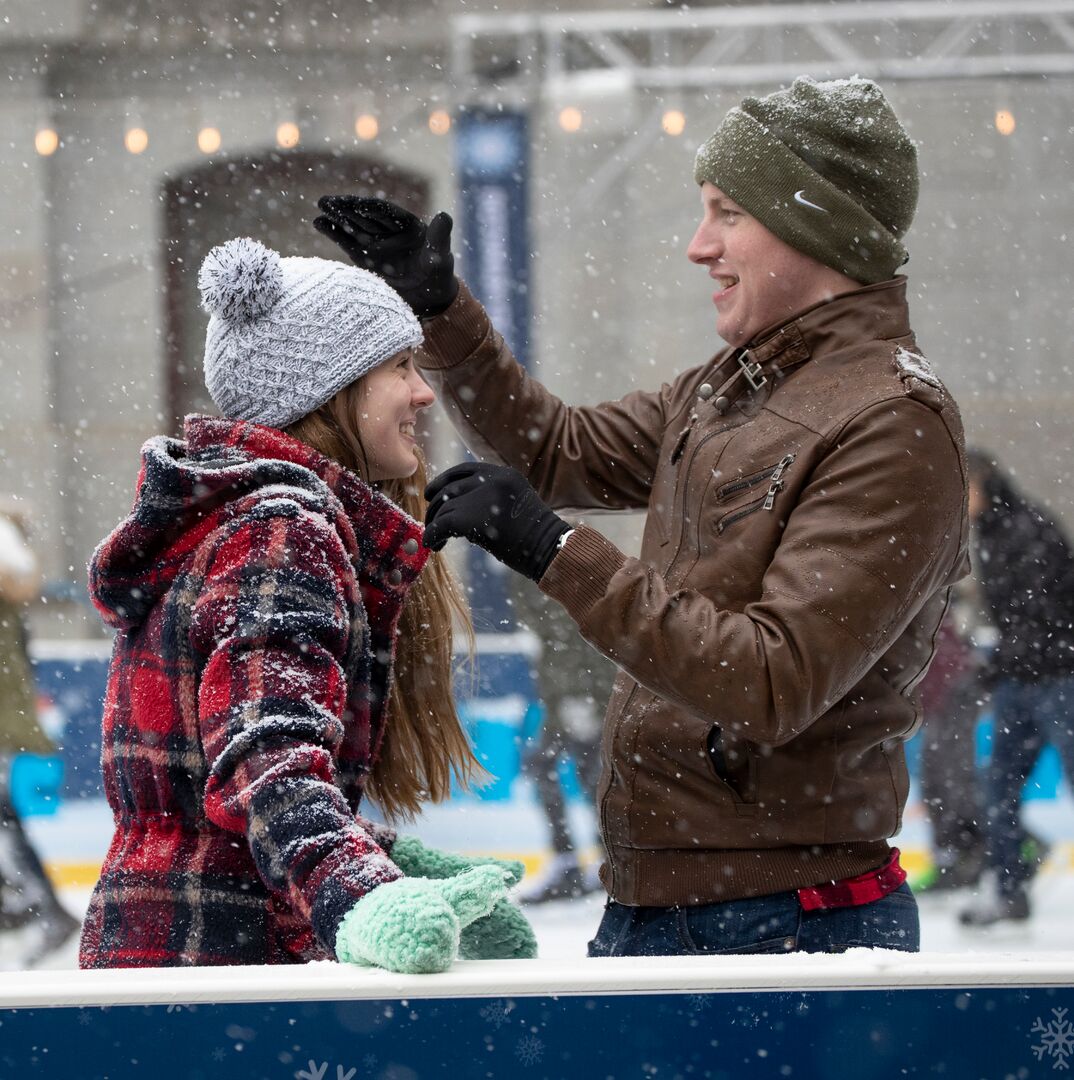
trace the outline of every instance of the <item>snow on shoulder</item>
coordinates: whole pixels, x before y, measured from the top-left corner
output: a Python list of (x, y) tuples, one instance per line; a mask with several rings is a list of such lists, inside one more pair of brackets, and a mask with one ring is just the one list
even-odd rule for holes
[(943, 389), (942, 383), (929, 362), (925, 357), (899, 345), (894, 355), (895, 365), (902, 378), (911, 377), (917, 379), (939, 390)]

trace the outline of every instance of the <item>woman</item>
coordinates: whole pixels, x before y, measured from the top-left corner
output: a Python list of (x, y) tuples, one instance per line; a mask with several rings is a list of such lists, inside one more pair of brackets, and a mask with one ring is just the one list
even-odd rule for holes
[(215, 247), (202, 266), (198, 282), (209, 318), (204, 377), (223, 418), (187, 417), (183, 441), (159, 437), (146, 442), (133, 512), (99, 547), (90, 565), (91, 596), (106, 622), (117, 629), (104, 715), (103, 765), (116, 831), (83, 928), (80, 962), (85, 967), (288, 963), (330, 958), (412, 972), (444, 970), (460, 949), (469, 958), (534, 955), (533, 933), (504, 893), (521, 875), (520, 865), (441, 854), (356, 816), (360, 798), (367, 793), (392, 817), (413, 816), (423, 800), (447, 798), (453, 772), (465, 783), (479, 774), (450, 696), (451, 612), (463, 607), (446, 569), (421, 543), (422, 462), (413, 431), (418, 415), (434, 398), (413, 364), (422, 329), (403, 300), (380, 279), (362, 270), (320, 259), (283, 258), (249, 238)]

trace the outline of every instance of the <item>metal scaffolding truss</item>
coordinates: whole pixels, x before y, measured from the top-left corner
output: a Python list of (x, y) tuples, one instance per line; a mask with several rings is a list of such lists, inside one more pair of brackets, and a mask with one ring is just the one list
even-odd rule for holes
[(698, 9), (609, 11), (568, 14), (464, 15), (453, 20), (452, 48), (455, 83), (465, 102), (509, 104), (520, 107), (579, 105), (607, 114), (617, 101), (627, 119), (614, 134), (603, 160), (573, 197), (574, 209), (589, 208), (651, 142), (651, 132), (666, 104), (678, 94), (722, 87), (786, 85), (799, 75), (838, 79), (856, 74), (881, 80), (1071, 76), (1074, 72), (1074, 0), (844, 0), (832, 3), (780, 3)]
[(611, 80), (640, 89), (680, 89), (787, 82), (799, 73), (834, 78), (856, 74), (883, 79), (919, 79), (1073, 74), (1074, 70), (1074, 0), (846, 0), (837, 3), (777, 4), (656, 11), (645, 10), (505, 15), (463, 15), (453, 20), (453, 63), (458, 86), (471, 88), (477, 98), (493, 90), (532, 97), (550, 84), (563, 91), (592, 86), (594, 80)]

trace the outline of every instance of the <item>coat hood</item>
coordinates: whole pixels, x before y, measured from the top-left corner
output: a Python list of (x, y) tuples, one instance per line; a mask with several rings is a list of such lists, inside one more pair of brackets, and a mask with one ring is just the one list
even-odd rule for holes
[(120, 630), (138, 626), (173, 583), (193, 551), (249, 495), (285, 494), (299, 498), (308, 509), (328, 516), (351, 553), (360, 576), (375, 581), (394, 569), (408, 585), (420, 572), (429, 553), (421, 544), (421, 525), (354, 474), (281, 431), (252, 423), (204, 416), (187, 417), (182, 440), (159, 435), (147, 441), (141, 449), (141, 464), (132, 511), (97, 548), (89, 564), (89, 594), (106, 624)]

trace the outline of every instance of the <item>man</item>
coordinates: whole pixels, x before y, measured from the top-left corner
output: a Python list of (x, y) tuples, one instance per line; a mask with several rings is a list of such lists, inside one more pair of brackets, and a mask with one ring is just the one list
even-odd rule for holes
[[(877, 85), (863, 78), (821, 84), (802, 78), (787, 89), (733, 108), (696, 157), (703, 216), (686, 254), (715, 281), (716, 330), (731, 347), (661, 387), (590, 408), (568, 408), (519, 368), (476, 301), (454, 279), (444, 214), (428, 226), (384, 203), (341, 198), (324, 199), (318, 226), (359, 261), (384, 273), (427, 320), (425, 365), (467, 444), (488, 463), (456, 466), (430, 484), (425, 543), (438, 548), (451, 536), (465, 536), (534, 581), (569, 612), (585, 638), (621, 668), (604, 721), (599, 809), (607, 859), (601, 874), (610, 898), (590, 955), (702, 952), (838, 951), (855, 945), (917, 950), (917, 910), (888, 839), (899, 831), (908, 785), (902, 744), (920, 724), (913, 691), (929, 665), (949, 588), (967, 570), (963, 438), (957, 407), (918, 350), (907, 319), (902, 240), (917, 204), (916, 152)], [(640, 559), (630, 558), (590, 527), (569, 528), (553, 507), (648, 510)]]
[(602, 888), (593, 867), (581, 865), (569, 818), (567, 802), (559, 768), (565, 759), (572, 761), (587, 803), (586, 811), (595, 806), (600, 767), (598, 751), (602, 716), (617, 672), (615, 666), (585, 643), (565, 609), (522, 575), (512, 575), (510, 594), (516, 619), (537, 637), (541, 652), (533, 673), (543, 712), (539, 730), (523, 756), (523, 771), (532, 779), (547, 826), (553, 854), (532, 881), (525, 882), (517, 894), (522, 904), (534, 904), (579, 897)]
[(987, 451), (969, 452), (969, 511), (974, 524), (974, 570), (979, 583), (984, 616), (995, 628), (999, 639), (982, 676), (992, 692), (993, 729), (991, 751), (985, 778), (985, 847), (991, 879), (978, 900), (959, 914), (964, 926), (987, 927), (1001, 922), (1027, 920), (1031, 914), (1029, 888), (1048, 846), (1028, 832), (1020, 820), (1024, 786), (1046, 744), (1054, 745), (1069, 782), (1074, 782), (1074, 727), (1070, 718), (1074, 704), (1074, 560), (1069, 539), (1050, 514), (1023, 493)]

